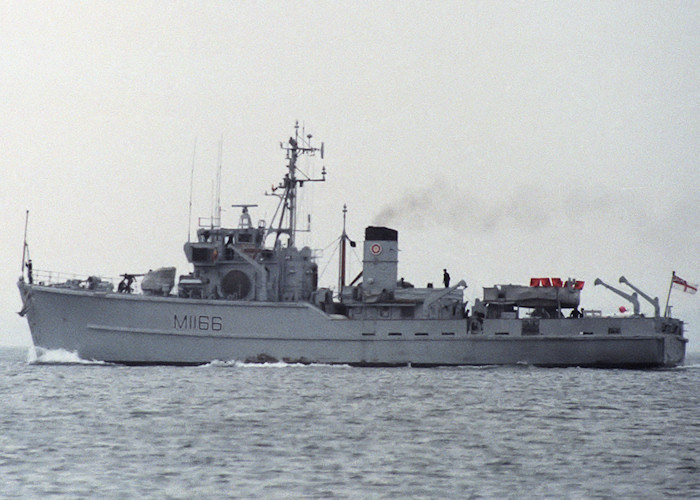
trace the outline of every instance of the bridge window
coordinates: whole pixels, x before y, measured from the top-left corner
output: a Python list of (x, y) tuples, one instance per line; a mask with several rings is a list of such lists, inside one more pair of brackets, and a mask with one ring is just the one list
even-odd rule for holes
[(202, 248), (192, 247), (192, 262), (207, 262), (211, 260), (210, 255), (210, 248)]

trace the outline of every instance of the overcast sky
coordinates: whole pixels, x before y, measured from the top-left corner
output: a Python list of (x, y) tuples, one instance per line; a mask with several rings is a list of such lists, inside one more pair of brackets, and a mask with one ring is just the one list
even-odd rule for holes
[[(20, 273), (25, 210), (30, 210), (29, 243), (35, 269), (113, 276), (169, 265), (190, 271), (181, 249), (187, 238), (190, 174), (194, 159), (193, 217), (210, 215), (219, 144), (223, 136), (222, 204), (259, 203), (253, 219), (270, 218), (275, 205), (262, 194), (284, 174), (284, 156), (278, 145), (292, 134), (295, 119), (326, 148), (326, 158), (302, 163), (312, 173), (326, 165), (328, 181), (305, 189), (304, 207), (311, 210), (313, 235), (301, 240), (323, 252), (321, 285), (334, 285), (338, 274), (332, 244), (341, 230), (343, 202), (348, 204), (348, 232), (361, 241), (365, 225), (382, 224), (399, 229), (400, 275), (418, 285), (440, 281), (445, 266), (455, 280), (466, 279), (470, 303), (493, 283), (528, 283), (531, 276), (575, 277), (586, 282), (581, 305), (612, 314), (626, 301), (593, 284), (596, 277), (629, 292), (617, 279), (622, 275), (664, 304), (672, 270), (690, 281), (700, 282), (700, 5), (696, 2), (110, 2), (1, 2), (0, 9), (0, 196), (5, 229), (0, 250), (0, 344), (29, 344), (27, 323), (14, 313), (21, 308), (15, 283)], [(700, 296), (672, 292), (673, 314), (686, 320), (692, 350), (700, 350)], [(224, 222), (237, 223), (234, 209), (224, 212)], [(361, 269), (353, 256), (351, 275)], [(642, 302), (642, 311), (651, 315), (652, 307)]]

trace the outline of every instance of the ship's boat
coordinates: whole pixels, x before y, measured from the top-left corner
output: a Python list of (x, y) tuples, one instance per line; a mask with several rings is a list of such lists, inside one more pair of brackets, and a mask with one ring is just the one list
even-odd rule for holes
[[(198, 228), (195, 240), (185, 243), (184, 252), (193, 269), (176, 280), (176, 268), (166, 267), (143, 274), (125, 274), (117, 287), (100, 277), (62, 279), (29, 268), (17, 283), (35, 347), (43, 349), (62, 349), (75, 352), (82, 358), (129, 364), (201, 364), (213, 361), (331, 363), (380, 366), (412, 365), (417, 366), (508, 364), (528, 364), (544, 366), (667, 367), (683, 363), (685, 352), (683, 321), (660, 314), (657, 300), (653, 317), (640, 314), (636, 287), (632, 296), (596, 280), (635, 305), (632, 316), (606, 317), (595, 311), (578, 311), (583, 282), (572, 279), (533, 278), (529, 285), (500, 285), (484, 288), (483, 299), (477, 299), (470, 308), (464, 300), (465, 281), (441, 288), (418, 288), (397, 277), (398, 231), (388, 227), (368, 226), (364, 233), (362, 273), (349, 284), (345, 284), (345, 268), (341, 263), (338, 290), (318, 286), (318, 267), (312, 249), (296, 247), (298, 190), (306, 183), (326, 180), (325, 167), (320, 178), (309, 178), (296, 167), (300, 155), (323, 155), (323, 146), (316, 148), (298, 127), (284, 146), (287, 162), (285, 176), (270, 194), (280, 199), (273, 222), (253, 224), (250, 211), (256, 205), (242, 205), (237, 228), (222, 227), (217, 217)], [(349, 240), (344, 228), (340, 239), (342, 263)]]

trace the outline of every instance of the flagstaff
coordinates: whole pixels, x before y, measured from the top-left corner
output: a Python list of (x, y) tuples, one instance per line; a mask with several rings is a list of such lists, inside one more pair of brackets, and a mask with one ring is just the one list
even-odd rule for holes
[(664, 317), (668, 317), (670, 296), (674, 281), (675, 275), (675, 271), (676, 270), (672, 271), (672, 275), (667, 296), (667, 300), (664, 312)]
[(25, 264), (26, 260), (25, 260), (27, 252), (27, 238), (28, 220), (29, 210), (26, 210), (25, 221), (24, 235), (23, 250), (21, 269), (22, 276), (23, 275), (24, 275)]

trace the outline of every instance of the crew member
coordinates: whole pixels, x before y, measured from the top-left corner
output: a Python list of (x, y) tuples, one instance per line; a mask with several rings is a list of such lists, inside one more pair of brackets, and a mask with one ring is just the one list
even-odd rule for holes
[(132, 285), (135, 280), (135, 275), (124, 274), (123, 279), (118, 285), (118, 293), (132, 293), (133, 289), (132, 290)]
[(443, 269), (443, 282), (445, 287), (448, 288), (450, 283), (450, 276), (446, 269)]
[(578, 318), (582, 317), (582, 315), (580, 311), (576, 308), (573, 308), (570, 314), (571, 319), (572, 318)]

